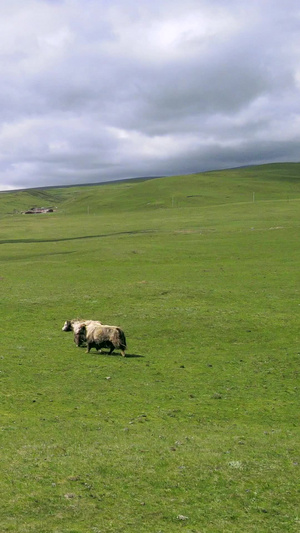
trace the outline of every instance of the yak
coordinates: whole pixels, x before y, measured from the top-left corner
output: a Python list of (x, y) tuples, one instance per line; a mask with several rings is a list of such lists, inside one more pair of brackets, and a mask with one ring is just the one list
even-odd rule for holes
[(103, 348), (109, 348), (109, 355), (116, 349), (120, 349), (122, 356), (125, 357), (125, 350), (127, 349), (125, 333), (120, 327), (107, 325), (87, 325), (83, 324), (79, 329), (78, 333), (80, 338), (85, 338), (87, 345), (87, 353), (89, 353), (91, 348), (95, 347), (97, 351)]
[(93, 327), (101, 325), (100, 321), (89, 320), (85, 319), (74, 319), (65, 321), (62, 331), (74, 331), (74, 341), (77, 347), (81, 346), (85, 341), (85, 331), (81, 330), (82, 326), (85, 326), (88, 330)]

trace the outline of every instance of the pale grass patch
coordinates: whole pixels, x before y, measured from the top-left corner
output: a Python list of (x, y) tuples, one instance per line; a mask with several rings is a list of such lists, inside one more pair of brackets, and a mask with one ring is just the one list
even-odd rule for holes
[(243, 465), (241, 461), (230, 461), (228, 464), (230, 468), (237, 469), (237, 470), (241, 470), (243, 469)]

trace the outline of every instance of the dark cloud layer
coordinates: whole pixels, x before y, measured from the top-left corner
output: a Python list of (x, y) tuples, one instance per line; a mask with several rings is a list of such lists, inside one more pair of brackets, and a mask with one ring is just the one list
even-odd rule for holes
[(299, 97), (300, 75), (300, 8), (297, 1), (288, 0), (282, 4), (273, 0), (230, 0), (226, 2), (219, 0), (150, 0), (85, 0), (12, 0), (8, 2), (0, 0), (0, 63), (1, 71), (0, 104), (0, 190), (50, 185), (95, 182), (145, 175), (169, 175), (272, 161), (300, 161), (300, 101)]

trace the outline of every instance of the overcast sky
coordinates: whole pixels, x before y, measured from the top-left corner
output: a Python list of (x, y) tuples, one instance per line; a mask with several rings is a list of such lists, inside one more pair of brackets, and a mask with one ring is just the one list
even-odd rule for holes
[(105, 181), (140, 176), (184, 174), (258, 163), (300, 160), (300, 0), (4, 0), (0, 0), (0, 51), (1, 73), (0, 96), (0, 190)]

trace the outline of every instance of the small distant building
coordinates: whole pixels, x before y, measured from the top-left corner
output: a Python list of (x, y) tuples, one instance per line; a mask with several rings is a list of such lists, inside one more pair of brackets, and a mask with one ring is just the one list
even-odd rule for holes
[(46, 213), (50, 213), (54, 212), (54, 208), (50, 207), (33, 207), (28, 210), (22, 213), (25, 214), (35, 214)]

